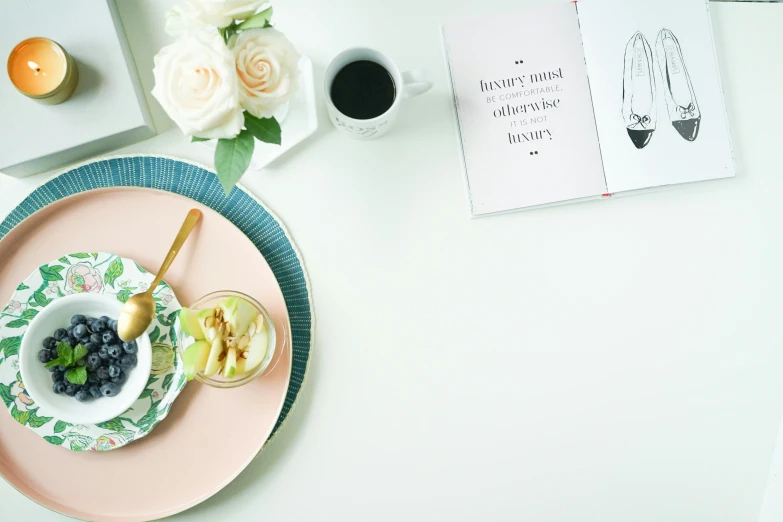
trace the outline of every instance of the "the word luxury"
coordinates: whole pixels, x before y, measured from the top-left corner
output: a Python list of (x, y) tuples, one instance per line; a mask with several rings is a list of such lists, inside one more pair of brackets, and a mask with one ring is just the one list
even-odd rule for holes
[(523, 143), (546, 139), (547, 138), (552, 139), (552, 132), (548, 129), (544, 129), (542, 130), (538, 130), (525, 133), (515, 133), (517, 134), (508, 133), (509, 144), (513, 144)]
[(495, 80), (480, 80), (481, 92), (495, 91), (513, 88), (524, 88), (527, 82), (531, 84), (555, 80), (563, 78), (562, 67), (555, 70), (537, 73), (526, 76), (517, 76)]

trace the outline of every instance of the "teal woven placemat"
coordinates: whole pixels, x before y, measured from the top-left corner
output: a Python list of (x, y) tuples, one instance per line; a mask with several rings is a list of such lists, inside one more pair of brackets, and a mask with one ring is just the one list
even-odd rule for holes
[(171, 158), (156, 156), (123, 156), (103, 159), (75, 167), (53, 178), (36, 189), (13, 210), (0, 224), (0, 240), (18, 224), (33, 213), (65, 197), (95, 189), (124, 186), (153, 188), (179, 194), (199, 202), (215, 210), (237, 226), (253, 243), (263, 255), (276, 277), (282, 291), (289, 313), (292, 332), (292, 370), (290, 384), (281, 414), (270, 438), (277, 432), (291, 410), (301, 389), (309, 363), (312, 339), (313, 311), (309, 285), (302, 259), (282, 224), (261, 202), (243, 190), (237, 189), (227, 198), (215, 175), (200, 166)]

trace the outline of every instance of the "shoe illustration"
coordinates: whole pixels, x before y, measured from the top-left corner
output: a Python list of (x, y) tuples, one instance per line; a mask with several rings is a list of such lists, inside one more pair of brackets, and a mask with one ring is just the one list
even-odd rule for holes
[(664, 83), (664, 94), (670, 119), (674, 127), (683, 138), (689, 141), (694, 141), (699, 133), (701, 121), (701, 115), (689, 73), (686, 66), (680, 45), (677, 39), (669, 29), (662, 29), (657, 37), (656, 46), (657, 60)]
[(649, 143), (656, 128), (657, 117), (656, 102), (656, 88), (654, 74), (652, 66), (653, 58), (652, 51), (648, 42), (641, 32), (636, 32), (627, 44), (625, 51), (623, 86), (623, 99), (622, 114), (629, 137), (637, 149), (642, 149)]

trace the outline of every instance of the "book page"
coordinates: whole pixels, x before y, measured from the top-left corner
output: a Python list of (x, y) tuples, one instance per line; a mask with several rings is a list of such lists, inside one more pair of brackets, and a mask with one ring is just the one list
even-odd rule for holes
[(707, 0), (579, 0), (577, 5), (607, 183), (609, 192), (629, 191), (667, 185), (734, 176), (734, 164), (719, 72), (714, 48)]
[(452, 81), (472, 214), (480, 215), (600, 195), (606, 191), (576, 10), (573, 4), (558, 5), (533, 8), (503, 16), (446, 24), (443, 29), (444, 43)]

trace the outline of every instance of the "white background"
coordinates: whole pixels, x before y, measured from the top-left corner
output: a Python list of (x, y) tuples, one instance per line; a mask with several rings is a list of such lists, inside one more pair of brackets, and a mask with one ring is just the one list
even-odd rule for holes
[[(395, 129), (379, 142), (351, 142), (330, 127), (321, 99), (319, 133), (246, 183), (282, 217), (302, 251), (312, 280), (318, 321), (312, 367), (300, 400), (280, 436), (227, 489), (175, 520), (352, 521), (698, 522), (757, 521), (783, 406), (781, 303), (783, 268), (780, 227), (783, 220), (782, 124), (780, 49), (783, 5), (713, 4), (712, 10), (740, 176), (733, 178), (644, 195), (469, 220), (438, 25), (444, 18), (516, 10), (520, 0), (461, 3), (450, 0), (299, 0), (280, 3), (278, 23), (315, 63), (318, 80), (331, 57), (348, 46), (368, 44), (391, 54), (402, 68), (429, 67), (436, 84), (432, 92), (407, 102)], [(120, 1), (121, 10), (147, 90), (151, 87), (152, 56), (163, 42), (161, 0)], [(188, 143), (152, 104), (162, 136), (122, 151), (171, 154), (207, 163), (209, 151)], [(43, 522), (62, 520), (0, 482), (2, 519)], [(7, 212), (44, 177), (22, 180), (0, 177), (0, 214)], [(151, 469), (149, 488), (166, 479), (165, 470)]]

